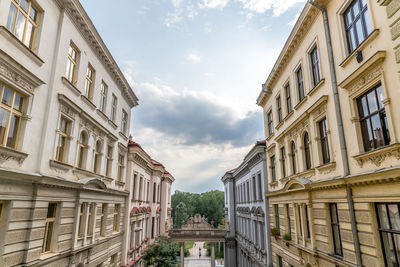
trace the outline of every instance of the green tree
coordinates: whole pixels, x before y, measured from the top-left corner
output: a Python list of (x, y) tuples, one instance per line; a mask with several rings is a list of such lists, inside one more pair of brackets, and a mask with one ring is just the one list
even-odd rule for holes
[(155, 244), (150, 247), (149, 249), (145, 251), (142, 258), (146, 266), (163, 267), (172, 267), (176, 266), (175, 261), (177, 255), (178, 257), (180, 248), (178, 244), (174, 242), (170, 239), (161, 238), (156, 240)]
[(175, 215), (173, 220), (174, 228), (181, 228), (182, 224), (182, 222), (186, 223), (189, 217), (187, 211), (187, 207), (185, 203), (184, 202), (180, 202), (176, 207), (173, 212)]

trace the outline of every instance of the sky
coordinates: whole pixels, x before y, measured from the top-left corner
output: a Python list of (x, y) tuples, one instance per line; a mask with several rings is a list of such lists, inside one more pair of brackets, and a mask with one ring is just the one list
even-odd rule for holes
[(265, 138), (262, 109), (256, 105), (256, 100), (261, 90), (261, 84), (265, 82), (298, 16), (305, 4), (305, 0), (112, 0), (80, 0), (83, 6), (139, 99), (139, 105), (131, 110), (131, 134), (134, 141), (138, 142), (152, 158), (162, 163), (175, 178), (172, 190), (178, 190), (199, 193), (217, 189), (223, 190), (221, 179), (225, 172), (240, 165), (244, 158), (256, 141)]

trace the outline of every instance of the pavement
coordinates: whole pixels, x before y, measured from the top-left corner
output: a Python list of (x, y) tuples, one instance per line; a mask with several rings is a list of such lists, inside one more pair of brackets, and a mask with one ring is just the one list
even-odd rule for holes
[[(211, 258), (206, 256), (207, 251), (203, 248), (204, 242), (195, 242), (193, 246), (193, 248), (189, 249), (190, 255), (189, 257), (185, 257), (184, 262), (185, 260), (185, 267), (210, 267), (211, 263), (210, 262)], [(199, 247), (201, 250), (201, 256), (199, 256)]]

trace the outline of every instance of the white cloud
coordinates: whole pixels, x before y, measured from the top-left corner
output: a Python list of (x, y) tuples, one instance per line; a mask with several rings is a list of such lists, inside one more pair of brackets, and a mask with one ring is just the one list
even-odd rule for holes
[(300, 13), (297, 13), (293, 19), (293, 20), (288, 23), (289, 25), (293, 27), (296, 23), (299, 17)]
[(203, 3), (199, 5), (202, 7), (212, 9), (222, 9), (228, 4), (228, 0), (204, 0), (201, 2)]
[(187, 56), (186, 59), (187, 60), (191, 62), (196, 64), (201, 62), (201, 58), (199, 54), (198, 56), (198, 53), (194, 52), (190, 52)]
[(182, 15), (181, 16), (182, 11), (181, 10), (177, 10), (173, 12), (168, 12), (167, 18), (164, 21), (164, 25), (165, 25), (169, 28), (173, 26), (175, 24), (183, 20)]
[(172, 3), (174, 7), (178, 7), (185, 1), (183, 0), (171, 0)]
[(239, 2), (243, 5), (243, 8), (250, 10), (257, 13), (264, 13), (269, 10), (272, 10), (275, 16), (279, 16), (284, 13), (290, 8), (296, 4), (298, 3), (305, 2), (305, 0), (252, 0), (235, 0)]

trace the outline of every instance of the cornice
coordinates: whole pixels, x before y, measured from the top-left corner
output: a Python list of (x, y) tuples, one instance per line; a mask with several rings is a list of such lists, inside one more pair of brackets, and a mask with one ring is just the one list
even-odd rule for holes
[(121, 92), (124, 97), (128, 102), (131, 108), (138, 105), (138, 99), (134, 93), (128, 82), (105, 44), (96, 29), (91, 20), (78, 0), (57, 0), (61, 8), (65, 9), (66, 13), (70, 16), (72, 21), (90, 46), (96, 54), (118, 86)]

